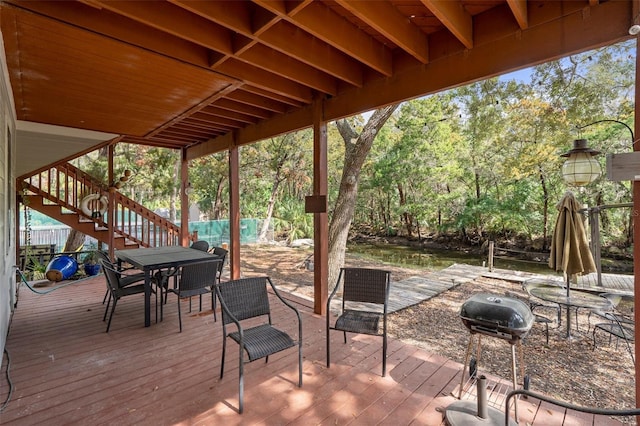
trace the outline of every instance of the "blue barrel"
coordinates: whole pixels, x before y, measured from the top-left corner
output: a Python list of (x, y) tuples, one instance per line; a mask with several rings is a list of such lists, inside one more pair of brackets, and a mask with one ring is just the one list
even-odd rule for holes
[(56, 282), (69, 279), (77, 272), (78, 266), (76, 260), (69, 256), (60, 256), (52, 259), (47, 266), (45, 274), (47, 279)]

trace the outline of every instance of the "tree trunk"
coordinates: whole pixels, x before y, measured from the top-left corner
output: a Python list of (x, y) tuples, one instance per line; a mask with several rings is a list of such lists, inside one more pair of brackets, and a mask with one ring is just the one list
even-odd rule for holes
[(223, 209), (222, 199), (224, 184), (225, 179), (220, 179), (217, 184), (216, 193), (216, 197), (214, 202), (213, 211), (213, 220), (219, 220), (222, 215), (222, 207)]
[(541, 186), (543, 195), (543, 245), (542, 250), (546, 251), (548, 246), (547, 242), (548, 232), (549, 200), (549, 196), (545, 176), (542, 170), (539, 168), (540, 174), (539, 172)]
[(85, 234), (81, 232), (74, 229), (71, 229), (66, 241), (63, 251), (66, 252), (72, 252), (76, 251), (81, 248), (84, 243), (85, 239)]
[(344, 262), (347, 239), (356, 204), (359, 177), (361, 169), (379, 130), (396, 109), (398, 104), (379, 109), (374, 112), (364, 127), (360, 135), (352, 128), (348, 121), (344, 119), (336, 121), (336, 125), (345, 143), (345, 158), (339, 190), (329, 228), (328, 255), (328, 284), (331, 289), (336, 283), (340, 268), (344, 266)]
[(278, 168), (272, 186), (269, 202), (268, 202), (266, 214), (258, 239), (261, 242), (265, 242), (267, 233), (269, 227), (277, 197), (277, 194), (282, 180), (280, 176), (281, 168)]
[[(407, 231), (407, 236), (412, 238), (413, 234), (413, 219), (412, 215), (405, 210), (402, 214), (403, 220), (405, 222), (405, 226)], [(399, 203), (400, 207), (404, 207), (406, 204), (406, 197), (402, 186), (399, 182), (397, 186), (398, 187)]]

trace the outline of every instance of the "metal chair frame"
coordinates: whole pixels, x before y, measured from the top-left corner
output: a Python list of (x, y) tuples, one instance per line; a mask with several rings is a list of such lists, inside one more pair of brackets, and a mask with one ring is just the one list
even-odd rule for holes
[[(341, 268), (337, 283), (327, 301), (326, 332), (327, 367), (330, 368), (330, 330), (343, 331), (344, 343), (347, 343), (347, 332), (359, 334), (366, 334), (382, 337), (383, 342), (382, 353), (382, 377), (386, 376), (387, 330), (387, 320), (388, 302), (390, 287), (390, 272), (385, 270), (364, 268)], [(341, 307), (338, 317), (333, 326), (330, 323), (331, 302), (339, 288), (343, 288)], [(379, 331), (379, 319), (383, 320), (382, 332)]]
[[(222, 309), (223, 342), (220, 378), (223, 379), (227, 336), (239, 344), (239, 414), (243, 412), (244, 375), (245, 353), (248, 355), (248, 363), (265, 357), (265, 364), (270, 355), (297, 346), (298, 350), (298, 387), (302, 387), (302, 321), (299, 311), (282, 297), (269, 277), (256, 277), (229, 281), (216, 285), (216, 294), (220, 302)], [(294, 312), (298, 322), (298, 340), (294, 341), (287, 333), (273, 326), (267, 291), (267, 283), (279, 301)], [(227, 328), (228, 324), (235, 324), (236, 331), (228, 332)], [(249, 327), (242, 326), (244, 320), (252, 320)], [(261, 318), (267, 321), (257, 325), (256, 320)]]

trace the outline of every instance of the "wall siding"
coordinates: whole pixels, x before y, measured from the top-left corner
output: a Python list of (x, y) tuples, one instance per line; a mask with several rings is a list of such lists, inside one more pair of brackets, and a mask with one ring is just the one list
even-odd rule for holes
[(14, 265), (16, 264), (16, 240), (15, 219), (16, 215), (15, 156), (16, 149), (15, 140), (15, 111), (6, 62), (6, 56), (0, 33), (0, 176), (0, 351), (4, 356), (4, 351), (12, 313), (16, 302), (16, 277)]

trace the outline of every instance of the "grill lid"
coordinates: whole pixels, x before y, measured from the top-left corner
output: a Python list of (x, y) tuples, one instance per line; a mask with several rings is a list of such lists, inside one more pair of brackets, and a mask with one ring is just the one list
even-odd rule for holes
[(466, 300), (462, 306), (460, 314), (462, 320), (465, 326), (471, 330), (495, 335), (505, 338), (513, 338), (522, 337), (530, 331), (535, 319), (529, 307), (523, 302), (517, 299), (495, 294), (483, 293), (479, 293)]

